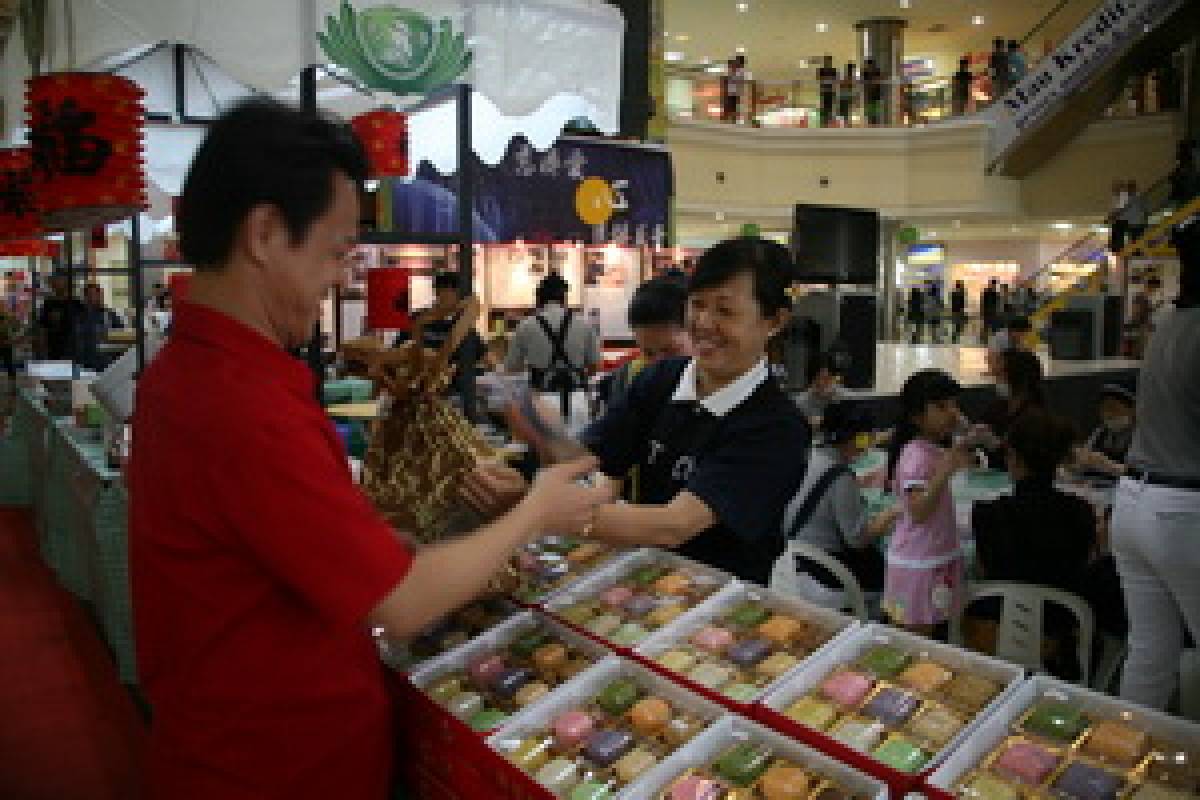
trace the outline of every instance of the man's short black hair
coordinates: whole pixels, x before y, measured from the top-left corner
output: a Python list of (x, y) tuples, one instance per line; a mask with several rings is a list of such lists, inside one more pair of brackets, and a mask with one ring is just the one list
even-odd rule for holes
[(566, 280), (556, 273), (550, 273), (540, 281), (535, 290), (535, 303), (539, 308), (549, 303), (554, 303), (566, 306), (569, 286)]
[(685, 285), (678, 279), (659, 277), (641, 284), (635, 291), (628, 309), (628, 322), (631, 328), (637, 328), (655, 325), (684, 325), (687, 291)]
[(1006, 323), (1005, 328), (1011, 332), (1018, 333), (1028, 333), (1032, 331), (1033, 327), (1029, 318), (1025, 316), (1015, 316)]
[(763, 316), (771, 316), (792, 306), (787, 292), (794, 274), (794, 263), (788, 250), (778, 243), (757, 237), (746, 236), (723, 240), (705, 251), (698, 260), (688, 288), (688, 294), (724, 285), (738, 275), (743, 273), (752, 275), (755, 296)]
[(294, 241), (303, 241), (315, 220), (327, 212), (332, 203), (335, 170), (360, 183), (366, 178), (368, 167), (362, 147), (348, 126), (333, 119), (299, 110), (269, 98), (255, 97), (242, 102), (213, 123), (192, 162), (181, 194), (179, 216), (180, 246), (184, 259), (198, 269), (220, 268), (231, 258), (235, 234), (251, 208), (266, 203), (278, 208)]

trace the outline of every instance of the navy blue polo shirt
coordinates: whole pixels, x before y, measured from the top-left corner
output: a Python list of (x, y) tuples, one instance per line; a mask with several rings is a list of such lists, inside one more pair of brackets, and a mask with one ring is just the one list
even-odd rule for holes
[(680, 491), (687, 490), (705, 503), (718, 522), (675, 549), (678, 553), (765, 586), (784, 545), (780, 524), (786, 507), (803, 480), (812, 436), (808, 422), (767, 372), (765, 361), (730, 385), (699, 402), (695, 397), (695, 368), (690, 359), (670, 359), (644, 369), (634, 378), (626, 395), (583, 433), (583, 442), (599, 458), (604, 474), (620, 480), (636, 465), (639, 469), (639, 503), (658, 505), (670, 503)]

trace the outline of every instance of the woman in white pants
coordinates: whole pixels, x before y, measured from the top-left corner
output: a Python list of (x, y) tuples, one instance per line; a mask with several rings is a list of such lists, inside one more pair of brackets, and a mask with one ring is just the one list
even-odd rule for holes
[(1143, 362), (1137, 397), (1137, 426), (1128, 459), (1131, 468), (1118, 487), (1112, 521), (1112, 544), (1125, 595), (1130, 622), (1129, 653), (1122, 679), (1121, 696), (1152, 708), (1165, 708), (1177, 687), (1184, 626), (1200, 642), (1200, 217), (1195, 216), (1175, 228), (1171, 238), (1179, 253), (1181, 265), (1180, 293), (1174, 312), (1154, 334)]

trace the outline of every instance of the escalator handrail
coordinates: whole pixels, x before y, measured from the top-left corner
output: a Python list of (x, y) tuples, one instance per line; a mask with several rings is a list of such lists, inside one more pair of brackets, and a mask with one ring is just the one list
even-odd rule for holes
[(1053, 8), (1048, 11), (1020, 41), (1022, 49), (1060, 12), (1071, 3), (1071, 0), (1060, 0)]

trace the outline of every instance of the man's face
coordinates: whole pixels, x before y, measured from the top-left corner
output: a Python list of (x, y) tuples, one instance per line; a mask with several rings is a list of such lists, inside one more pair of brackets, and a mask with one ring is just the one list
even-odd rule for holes
[(457, 288), (444, 287), (435, 290), (435, 301), (438, 306), (442, 308), (449, 308), (457, 305), (460, 300), (459, 292)]
[(89, 306), (102, 306), (104, 302), (103, 290), (97, 286), (90, 286), (85, 289), (85, 300)]
[(633, 329), (634, 337), (642, 357), (648, 363), (653, 363), (663, 359), (690, 355), (691, 349), (687, 331), (680, 325), (667, 323), (639, 326)]
[(350, 258), (357, 237), (358, 197), (354, 182), (339, 171), (334, 171), (332, 180), (333, 186), (332, 202), (326, 212), (315, 220), (302, 240), (293, 241), (278, 213), (263, 223), (265, 232), (259, 239), (257, 256), (263, 271), (262, 287), (269, 325), (281, 344), (288, 348), (299, 346), (309, 339), (320, 315), (322, 299), (336, 286), (345, 286), (349, 278)]
[(739, 273), (722, 285), (692, 292), (688, 298), (686, 324), (694, 355), (701, 370), (716, 378), (732, 380), (748, 370), (765, 355), (768, 339), (784, 324), (786, 312), (781, 311), (771, 316), (764, 316), (754, 296), (753, 276), (748, 273)]
[(1099, 412), (1102, 421), (1106, 423), (1124, 421), (1132, 418), (1132, 409), (1121, 401), (1111, 396), (1104, 396), (1101, 400)]
[(66, 297), (68, 292), (68, 287), (66, 279), (62, 277), (54, 277), (50, 279), (49, 284), (51, 290), (54, 296), (59, 297)]

